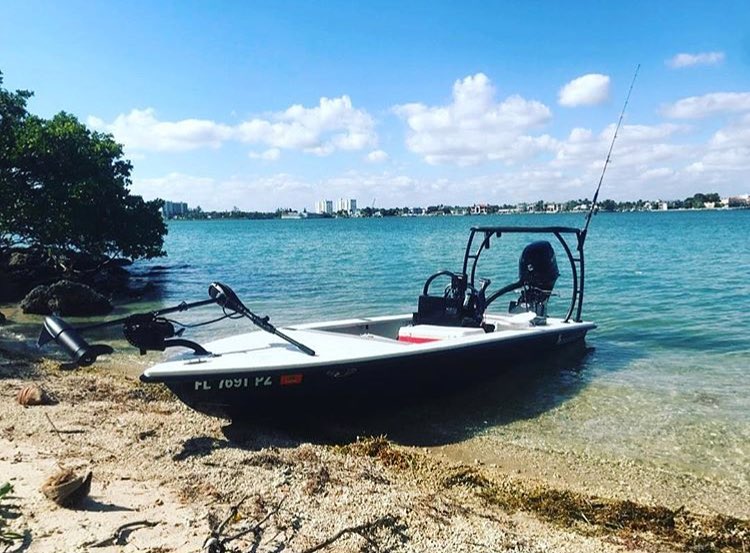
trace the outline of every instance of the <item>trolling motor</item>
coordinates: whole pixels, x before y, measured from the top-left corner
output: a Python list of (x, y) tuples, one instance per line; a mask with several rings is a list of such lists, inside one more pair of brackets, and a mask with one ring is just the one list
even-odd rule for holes
[[(268, 316), (260, 317), (248, 309), (230, 287), (216, 281), (209, 286), (208, 292), (211, 299), (190, 303), (181, 302), (178, 306), (156, 311), (134, 314), (122, 318), (77, 328), (73, 327), (57, 316), (46, 316), (37, 344), (40, 347), (53, 340), (70, 356), (77, 366), (87, 366), (93, 364), (98, 356), (113, 353), (113, 348), (104, 344), (90, 344), (78, 333), (101, 328), (122, 325), (124, 337), (143, 355), (148, 351), (164, 351), (168, 348), (177, 346), (192, 349), (195, 355), (213, 355), (198, 343), (181, 338), (184, 330), (190, 326), (198, 326), (215, 322), (228, 318), (244, 317), (249, 319), (258, 327), (287, 341), (308, 355), (315, 356), (314, 350), (298, 342), (275, 328), (269, 321)], [(222, 307), (225, 315), (217, 319), (191, 325), (182, 325), (163, 316), (172, 313), (179, 312), (211, 304), (217, 304)], [(182, 327), (176, 330), (175, 324)]]

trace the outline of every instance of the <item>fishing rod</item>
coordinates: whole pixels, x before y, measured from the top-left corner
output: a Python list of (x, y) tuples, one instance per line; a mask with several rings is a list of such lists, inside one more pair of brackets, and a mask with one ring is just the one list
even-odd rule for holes
[(581, 233), (579, 245), (579, 249), (582, 250), (587, 234), (588, 228), (596, 207), (600, 190), (611, 156), (625, 112), (641, 65), (638, 63), (632, 80), (617, 124), (614, 133), (597, 187), (593, 199), (591, 207), (588, 213), (584, 227)]

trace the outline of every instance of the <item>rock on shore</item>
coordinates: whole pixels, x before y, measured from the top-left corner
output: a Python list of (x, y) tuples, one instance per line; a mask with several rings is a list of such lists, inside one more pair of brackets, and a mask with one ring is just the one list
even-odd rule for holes
[(39, 285), (29, 292), (20, 304), (24, 313), (47, 315), (54, 312), (64, 316), (90, 316), (107, 314), (114, 308), (108, 298), (97, 292), (92, 288), (86, 285), (66, 280), (63, 280), (50, 285)]

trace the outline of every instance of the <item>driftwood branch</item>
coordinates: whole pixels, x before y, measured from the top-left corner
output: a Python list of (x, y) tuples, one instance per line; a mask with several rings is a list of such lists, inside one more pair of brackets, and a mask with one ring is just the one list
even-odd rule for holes
[(397, 522), (397, 518), (391, 515), (390, 514), (370, 522), (355, 526), (348, 527), (341, 530), (334, 535), (322, 542), (301, 552), (302, 553), (313, 553), (323, 549), (331, 545), (343, 537), (350, 534), (354, 534), (358, 535), (367, 541), (372, 545), (378, 545), (369, 534), (378, 528), (395, 526)]
[(122, 546), (127, 544), (127, 536), (136, 529), (149, 527), (153, 527), (159, 524), (158, 522), (153, 522), (146, 520), (140, 520), (127, 523), (120, 526), (115, 530), (111, 536), (97, 542), (89, 544), (84, 544), (84, 547), (91, 547), (95, 548), (100, 547), (104, 547), (118, 545)]
[(233, 535), (221, 537), (227, 524), (237, 516), (240, 507), (246, 498), (244, 497), (236, 504), (231, 507), (229, 515), (215, 528), (211, 532), (210, 536), (204, 541), (203, 550), (207, 553), (227, 553), (226, 545), (231, 542), (252, 533), (255, 535), (254, 545), (256, 548), (260, 541), (260, 535), (263, 529), (263, 525), (274, 515), (279, 512), (287, 496), (284, 496), (278, 504), (272, 509), (260, 520), (248, 528)]
[(48, 413), (45, 412), (44, 414), (47, 419), (55, 432), (60, 440), (63, 442), (65, 441), (61, 433), (55, 425), (51, 418), (49, 417)]
[[(252, 542), (245, 545), (250, 553), (255, 553), (261, 545), (268, 521), (280, 511), (287, 496), (285, 496), (260, 519), (249, 527), (231, 535), (225, 535), (225, 530), (228, 524), (237, 517), (244, 498), (230, 508), (229, 515), (219, 524), (212, 529), (210, 535), (204, 542), (202, 550), (205, 553), (227, 553), (235, 550), (228, 547), (231, 542), (252, 534)], [(344, 528), (325, 540), (299, 553), (314, 553), (330, 546), (345, 536), (353, 534), (359, 536), (366, 541), (373, 550), (379, 549), (381, 544), (374, 533), (378, 530), (388, 528), (395, 537), (397, 535), (404, 539), (408, 539), (403, 532), (405, 527), (399, 523), (399, 518), (392, 515), (387, 515), (365, 523)], [(287, 548), (290, 539), (287, 535), (279, 545), (277, 552)], [(274, 542), (285, 531), (282, 527), (270, 540), (265, 541), (266, 545)]]

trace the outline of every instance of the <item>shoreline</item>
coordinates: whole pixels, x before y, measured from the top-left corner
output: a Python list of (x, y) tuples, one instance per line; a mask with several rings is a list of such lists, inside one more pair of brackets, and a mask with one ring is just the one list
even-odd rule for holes
[[(237, 428), (226, 422), (192, 412), (159, 386), (145, 386), (118, 371), (95, 369), (61, 372), (53, 361), (38, 361), (0, 350), (0, 392), (5, 399), (0, 408), (0, 473), (15, 485), (13, 502), (22, 514), (10, 522), (14, 531), (30, 531), (30, 552), (76, 547), (105, 538), (124, 523), (142, 519), (159, 524), (132, 531), (128, 546), (166, 551), (199, 550), (211, 529), (246, 494), (250, 499), (236, 527), (264, 518), (283, 498), (285, 508), (272, 516), (265, 539), (281, 531), (277, 539), (262, 543), (259, 552), (283, 542), (298, 552), (335, 535), (338, 530), (388, 516), (393, 525), (379, 530), (377, 539), (402, 551), (431, 551), (448, 546), (454, 550), (474, 550), (469, 543), (492, 550), (549, 551), (618, 551), (624, 546), (637, 551), (672, 545), (683, 550), (686, 538), (700, 541), (716, 530), (717, 520), (730, 520), (750, 544), (750, 525), (725, 516), (708, 517), (689, 506), (684, 510), (658, 486), (650, 498), (642, 495), (649, 483), (616, 490), (602, 474), (633, 481), (633, 473), (608, 465), (597, 478), (574, 457), (551, 464), (549, 454), (511, 446), (502, 452), (507, 462), (489, 463), (478, 457), (462, 460), (451, 445), (432, 449), (398, 446), (377, 438), (362, 441), (330, 440), (316, 446), (289, 432), (261, 424)], [(40, 483), (59, 465), (94, 472), (93, 492), (81, 510), (58, 508), (38, 492)], [(15, 403), (15, 392), (29, 382), (37, 382), (57, 398), (58, 404), (25, 408)], [(671, 534), (655, 514), (661, 509), (687, 519), (696, 535)], [(620, 528), (608, 528), (605, 517), (620, 516), (625, 505), (636, 505), (644, 531), (620, 522)], [(342, 540), (333, 550), (359, 550), (364, 540), (356, 535)], [(582, 517), (567, 510), (587, 502), (597, 507)], [(729, 544), (725, 551), (742, 551)]]
[[(500, 211), (496, 213), (452, 213), (383, 215), (379, 216), (355, 216), (295, 217), (265, 217), (261, 218), (247, 217), (174, 217), (167, 220), (169, 222), (201, 221), (206, 222), (229, 221), (263, 221), (318, 220), (361, 219), (383, 219), (398, 218), (471, 217), (514, 216), (533, 216), (542, 215), (546, 216), (563, 215), (576, 215), (585, 216), (587, 210), (579, 211), (558, 211), (554, 212), (540, 211), (536, 212), (508, 211)], [(743, 207), (697, 208), (673, 208), (666, 210), (659, 209), (643, 210), (629, 210), (597, 211), (596, 214), (613, 213), (639, 213), (698, 212), (724, 212), (750, 210), (750, 206)]]

